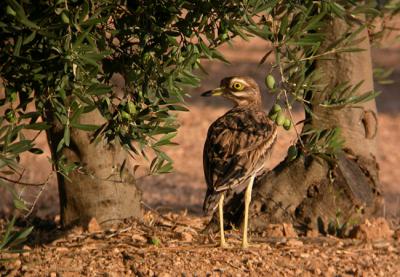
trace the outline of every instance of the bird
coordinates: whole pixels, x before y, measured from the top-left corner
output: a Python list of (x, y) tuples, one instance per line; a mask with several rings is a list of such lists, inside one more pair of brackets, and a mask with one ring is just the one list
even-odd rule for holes
[(245, 76), (233, 76), (222, 79), (218, 88), (202, 93), (201, 96), (221, 96), (233, 102), (234, 106), (227, 112), (212, 123), (208, 130), (203, 152), (203, 160), (204, 174), (207, 185), (206, 195), (204, 200), (203, 209), (207, 214), (215, 213), (218, 206), (220, 237), (220, 247), (228, 247), (224, 236), (223, 205), (227, 194), (241, 188), (245, 188), (243, 232), (242, 247), (246, 249), (249, 245), (247, 234), (249, 206), (251, 201), (252, 188), (255, 178), (263, 169), (266, 161), (269, 157), (277, 137), (277, 128), (274, 122), (268, 118), (267, 114), (263, 111), (260, 88), (253, 78)]

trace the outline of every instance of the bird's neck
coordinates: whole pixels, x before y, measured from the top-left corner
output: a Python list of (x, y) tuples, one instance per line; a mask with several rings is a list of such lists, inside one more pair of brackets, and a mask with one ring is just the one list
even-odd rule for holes
[(236, 102), (235, 108), (240, 108), (253, 110), (257, 110), (262, 108), (262, 104), (260, 99), (254, 99), (251, 101), (245, 100), (238, 102)]

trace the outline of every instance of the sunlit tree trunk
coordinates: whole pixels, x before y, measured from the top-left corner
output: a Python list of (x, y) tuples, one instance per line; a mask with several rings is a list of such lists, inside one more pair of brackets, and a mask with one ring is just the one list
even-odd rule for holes
[[(71, 172), (67, 178), (61, 174), (58, 174), (58, 182), (60, 201), (60, 209), (61, 219), (63, 226), (77, 225), (76, 224), (85, 226), (94, 217), (101, 226), (109, 226), (129, 217), (141, 217), (141, 192), (136, 186), (135, 179), (128, 170), (127, 155), (120, 145), (106, 143), (106, 141), (92, 142), (92, 133), (75, 129), (71, 129), (71, 136), (70, 147), (63, 148), (62, 153), (66, 158), (69, 163), (76, 163), (80, 165), (80, 168)], [(53, 154), (53, 158), (55, 158), (56, 147), (63, 136), (63, 127), (55, 123), (48, 133), (48, 138)], [(94, 112), (83, 114), (80, 119), (82, 124), (102, 124), (102, 117)], [(56, 122), (53, 118), (49, 118), (50, 122)]]

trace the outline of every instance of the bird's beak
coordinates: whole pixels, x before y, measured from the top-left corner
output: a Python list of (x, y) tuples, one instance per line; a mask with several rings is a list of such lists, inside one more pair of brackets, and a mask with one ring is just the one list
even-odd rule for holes
[(201, 96), (205, 97), (212, 96), (219, 96), (223, 94), (225, 90), (225, 88), (224, 87), (220, 87), (218, 88), (217, 88), (213, 90), (207, 91), (201, 94)]

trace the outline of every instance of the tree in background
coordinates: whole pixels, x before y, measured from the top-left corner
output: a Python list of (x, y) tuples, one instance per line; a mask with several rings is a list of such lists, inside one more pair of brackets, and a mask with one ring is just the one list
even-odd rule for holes
[[(264, 56), (262, 63), (268, 55), (275, 55), (275, 61), (272, 66), (272, 73), (278, 76), (277, 86), (272, 75), (267, 76), (266, 83), (277, 96), (277, 101), (269, 116), (288, 130), (294, 122), (291, 112), (293, 103), (300, 103), (305, 113), (305, 118), (295, 126), (298, 141), (288, 149), (288, 154), (284, 161), (270, 172), (266, 172), (258, 178), (254, 187), (255, 193), (251, 208), (253, 229), (264, 229), (269, 223), (290, 222), (304, 232), (311, 229), (317, 228), (323, 233), (343, 235), (349, 230), (348, 225), (353, 225), (366, 217), (382, 215), (383, 201), (378, 175), (376, 135), (378, 126), (376, 106), (374, 99), (378, 93), (374, 90), (370, 46), (370, 40), (380, 38), (389, 27), (379, 19), (391, 17), (399, 11), (399, 1), (380, 6), (374, 1), (305, 1), (300, 5), (295, 0), (290, 3), (283, 2), (273, 7), (265, 17), (261, 17), (259, 22), (262, 27), (252, 32), (272, 42), (272, 49)], [(229, 202), (231, 220), (237, 223), (241, 220), (238, 213), (242, 208), (240, 195)]]
[[(279, 79), (267, 76), (267, 82), (279, 103), (271, 113), (271, 117), (288, 128), (295, 124), (290, 111), (294, 103), (300, 103), (306, 112), (303, 128), (298, 133), (298, 142), (290, 148), (287, 159), (271, 173), (258, 178), (255, 190), (256, 196), (252, 206), (254, 227), (262, 226), (272, 221), (289, 220), (307, 228), (318, 216), (325, 222), (340, 211), (347, 210), (346, 219), (367, 207), (374, 207), (379, 198), (376, 162), (372, 156), (375, 150), (376, 112), (372, 99), (376, 94), (373, 89), (367, 30), (371, 30), (373, 19), (381, 16), (384, 10), (398, 11), (398, 3), (378, 11), (375, 4), (350, 1), (174, 1), (24, 1), (8, 0), (0, 4), (0, 73), (5, 89), (5, 96), (0, 103), (6, 110), (2, 117), (1, 170), (21, 175), (17, 154), (27, 151), (42, 153), (34, 144), (34, 140), (24, 137), (24, 129), (46, 132), (52, 153), (52, 162), (58, 178), (63, 225), (86, 224), (93, 216), (103, 225), (131, 216), (140, 217), (140, 193), (136, 186), (131, 158), (142, 156), (149, 159), (148, 171), (153, 174), (168, 173), (172, 168), (172, 161), (161, 149), (172, 144), (177, 128), (174, 112), (183, 110), (186, 86), (198, 86), (200, 80), (192, 74), (194, 69), (201, 68), (200, 59), (225, 59), (215, 48), (237, 36), (244, 38), (254, 35), (272, 42), (272, 50), (265, 54), (262, 63), (270, 54), (276, 56), (272, 74)], [(239, 222), (240, 202), (236, 197), (229, 204), (230, 221)], [(123, 77), (122, 91), (113, 89), (111, 80), (116, 73)], [(324, 206), (329, 195), (334, 196), (335, 207)], [(358, 67), (367, 69), (361, 74), (351, 75)], [(281, 106), (287, 111), (287, 121)], [(26, 109), (33, 102), (33, 110)], [(361, 150), (359, 144), (368, 145)]]

